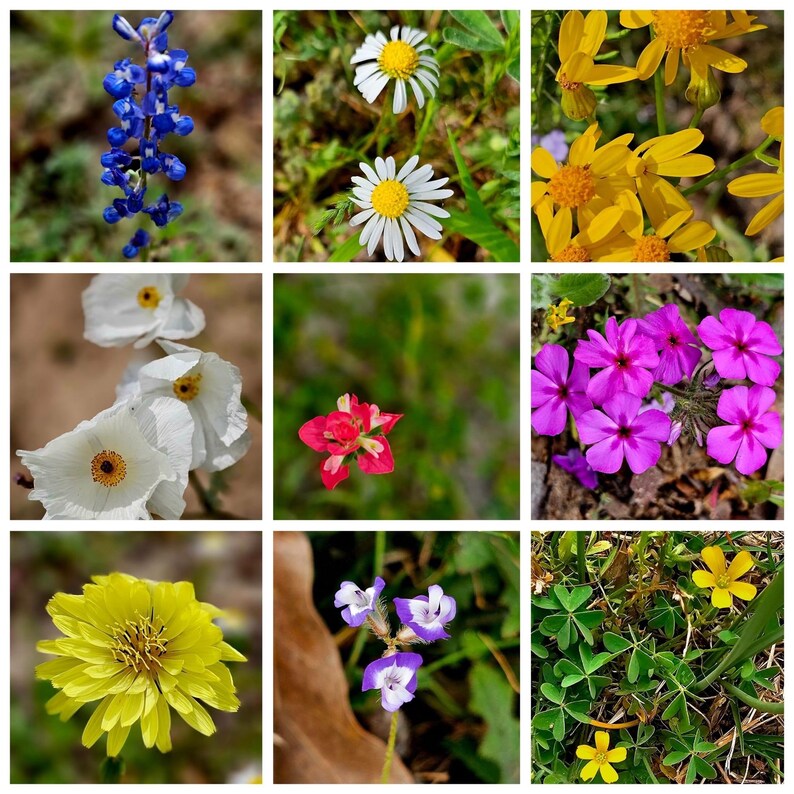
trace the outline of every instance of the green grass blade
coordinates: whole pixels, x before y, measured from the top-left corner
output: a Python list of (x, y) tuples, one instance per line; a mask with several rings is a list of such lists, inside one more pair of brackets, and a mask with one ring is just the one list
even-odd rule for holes
[(334, 251), (334, 253), (330, 256), (328, 261), (333, 262), (351, 262), (363, 247), (358, 241), (360, 233), (356, 232)]

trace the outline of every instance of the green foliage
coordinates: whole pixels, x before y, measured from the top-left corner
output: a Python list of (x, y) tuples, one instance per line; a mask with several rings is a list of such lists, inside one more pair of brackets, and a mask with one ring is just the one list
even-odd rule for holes
[(546, 636), (554, 636), (559, 647), (563, 651), (578, 641), (578, 633), (590, 646), (594, 642), (591, 630), (598, 626), (605, 616), (602, 610), (591, 610), (585, 605), (594, 592), (590, 586), (575, 587), (570, 593), (564, 586), (555, 585), (549, 598), (533, 598), (533, 605), (541, 609), (559, 610), (559, 614), (547, 616), (540, 624), (540, 632)]

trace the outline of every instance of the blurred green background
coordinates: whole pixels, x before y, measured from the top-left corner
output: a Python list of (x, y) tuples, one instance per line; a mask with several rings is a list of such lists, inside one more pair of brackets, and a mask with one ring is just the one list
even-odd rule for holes
[[(320, 235), (314, 236), (324, 213), (351, 192), (353, 175), (360, 175), (359, 161), (372, 162), (376, 156), (394, 156), (398, 168), (415, 153), (435, 168), (435, 178), (449, 177), (454, 195), (442, 203), (448, 211), (465, 213), (464, 222), (453, 225), (454, 218), (443, 220), (443, 238), (437, 242), (418, 234), (417, 238), (426, 261), (514, 261), (508, 251), (518, 243), (520, 227), (519, 163), (520, 159), (518, 58), (519, 44), (518, 11), (507, 17), (514, 30), (508, 34), (503, 11), (469, 11), (470, 18), (479, 15), (490, 40), (478, 39), (448, 11), (278, 11), (274, 13), (274, 258), (278, 261), (325, 261), (355, 232), (344, 219), (338, 226), (329, 221)], [(353, 84), (356, 67), (349, 62), (367, 34), (388, 33), (392, 25), (407, 25), (425, 30), (441, 70), (437, 94), (420, 111), (410, 90), (408, 110), (397, 119), (391, 114), (391, 85), (370, 106)], [(478, 235), (472, 202), (466, 201), (447, 132), (453, 133), (484, 207), (482, 219), (491, 224), (489, 235)], [(467, 47), (449, 43), (447, 29), (452, 31)], [(367, 261), (370, 257), (355, 248), (353, 259)], [(383, 261), (382, 247), (370, 258)]]
[(45, 712), (44, 703), (56, 693), (50, 682), (35, 679), (34, 666), (55, 657), (35, 651), (37, 640), (61, 637), (44, 608), (55, 592), (79, 594), (92, 575), (119, 571), (159, 581), (192, 581), (198, 598), (228, 611), (227, 617), (216, 620), (227, 640), (247, 657), (248, 662), (228, 664), (242, 705), (236, 714), (209, 708), (218, 732), (207, 738), (191, 728), (172, 711), (172, 752), (163, 754), (142, 744), (139, 723), (133, 728), (122, 752), (127, 769), (122, 783), (224, 783), (261, 774), (262, 725), (261, 721), (262, 537), (260, 532), (148, 532), (11, 532), (10, 779), (10, 783), (99, 783), (99, 767), (106, 754), (104, 737), (88, 750), (81, 743), (82, 731), (96, 704), (87, 704), (65, 723)]
[(388, 600), (393, 628), (398, 622), (391, 599), (426, 594), (430, 584), (440, 584), (446, 594), (456, 598), (457, 616), (446, 627), (451, 639), (405, 649), (423, 656), (415, 700), (401, 709), (411, 740), (403, 759), (420, 782), (422, 773), (447, 774), (436, 782), (483, 783), (517, 783), (519, 778), (519, 742), (518, 697), (520, 662), (519, 534), (482, 532), (309, 532), (315, 559), (314, 602), (337, 639), (348, 676), (352, 705), (362, 723), (375, 730), (383, 713), (376, 691), (361, 692), (362, 673), (367, 664), (380, 656), (384, 646), (364, 630), (348, 630), (332, 602), (342, 580), (353, 581), (365, 588), (372, 585), (375, 570), (387, 581), (382, 595)]
[[(274, 516), (278, 519), (517, 519), (519, 515), (519, 275), (451, 275), (275, 275), (274, 284)], [(405, 414), (388, 436), (396, 464), (393, 474), (365, 476), (354, 463), (349, 478), (329, 492), (320, 481), (321, 455), (299, 441), (298, 430), (305, 422), (335, 410), (337, 397), (349, 392), (387, 412)]]
[[(109, 149), (106, 132), (119, 121), (112, 111), (113, 99), (101, 85), (116, 60), (129, 57), (140, 66), (144, 55), (141, 47), (118, 36), (110, 26), (114, 11), (16, 11), (11, 13), (11, 261), (120, 261), (121, 249), (139, 226), (166, 242), (152, 258), (156, 261), (261, 261), (261, 141), (262, 28), (260, 11), (178, 12), (168, 31), (170, 47), (187, 50), (198, 80), (191, 88), (173, 88), (168, 99), (195, 120), (195, 131), (186, 137), (168, 135), (162, 149), (177, 156), (188, 166), (185, 180), (173, 183), (160, 173), (151, 180), (146, 203), (164, 193), (185, 205), (185, 214), (165, 229), (158, 229), (145, 215), (110, 226), (102, 219), (102, 210), (122, 193), (101, 183), (100, 155)], [(136, 27), (143, 16), (159, 16), (160, 11), (118, 11)]]

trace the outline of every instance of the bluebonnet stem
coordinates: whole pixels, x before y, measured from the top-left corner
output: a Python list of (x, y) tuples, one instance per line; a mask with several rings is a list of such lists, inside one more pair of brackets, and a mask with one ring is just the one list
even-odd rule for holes
[[(113, 111), (120, 124), (108, 130), (107, 137), (111, 149), (103, 154), (100, 161), (105, 170), (100, 178), (104, 185), (121, 188), (124, 197), (115, 199), (103, 212), (103, 219), (111, 225), (142, 212), (149, 215), (155, 226), (164, 227), (183, 212), (183, 207), (163, 193), (153, 204), (143, 207), (149, 176), (161, 173), (173, 181), (181, 181), (188, 170), (178, 157), (161, 150), (160, 144), (168, 134), (186, 136), (194, 130), (192, 117), (181, 115), (178, 105), (170, 103), (169, 91), (175, 87), (187, 88), (196, 82), (195, 70), (187, 66), (188, 52), (181, 49), (169, 49), (166, 30), (174, 19), (173, 12), (165, 11), (157, 18), (147, 17), (135, 28), (122, 16), (115, 14), (111, 26), (123, 38), (141, 46), (145, 60), (144, 66), (133, 64), (131, 57), (118, 61), (103, 80), (103, 87), (114, 98)], [(132, 258), (143, 251), (145, 260), (150, 239), (147, 232), (139, 230), (121, 252), (127, 258)], [(122, 148), (131, 141), (134, 149), (133, 154)]]

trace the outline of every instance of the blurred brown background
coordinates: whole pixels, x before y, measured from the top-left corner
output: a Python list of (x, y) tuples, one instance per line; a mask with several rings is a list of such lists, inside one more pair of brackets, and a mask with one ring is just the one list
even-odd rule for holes
[[(124, 370), (136, 357), (144, 362), (166, 355), (154, 342), (143, 351), (132, 348), (101, 348), (83, 339), (84, 321), (80, 295), (90, 282), (92, 275), (11, 275), (10, 434), (11, 474), (26, 472), (14, 452), (18, 449), (36, 449), (113, 404), (116, 387)], [(222, 495), (222, 510), (234, 518), (259, 519), (262, 511), (262, 446), (261, 419), (251, 413), (262, 409), (262, 359), (261, 276), (254, 274), (194, 274), (181, 295), (195, 302), (206, 314), (206, 327), (199, 336), (179, 342), (218, 355), (240, 368), (243, 380), (243, 396), (249, 411), (249, 429), (254, 440), (249, 451), (239, 462), (226, 471), (227, 490)], [(16, 519), (39, 519), (45, 513), (39, 502), (27, 501), (28, 491), (11, 482), (10, 517)], [(189, 484), (184, 495), (188, 505), (182, 518), (203, 517), (194, 489)], [(207, 473), (198, 471), (202, 482), (207, 486)]]

